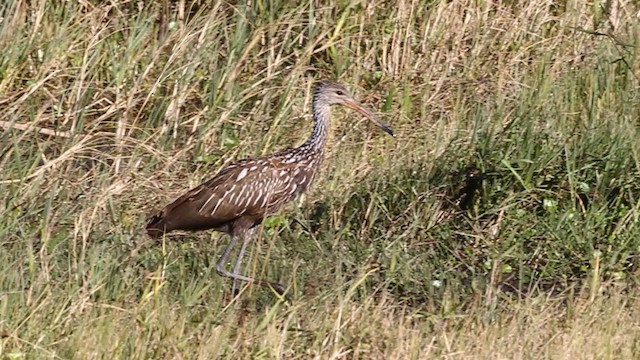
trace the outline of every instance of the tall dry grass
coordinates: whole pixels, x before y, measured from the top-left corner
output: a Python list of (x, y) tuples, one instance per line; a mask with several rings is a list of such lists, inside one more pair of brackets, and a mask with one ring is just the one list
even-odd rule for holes
[[(634, 358), (638, 336), (636, 315), (638, 240), (638, 113), (637, 6), (630, 1), (589, 2), (401, 1), (396, 3), (346, 1), (295, 5), (289, 2), (29, 2), (15, 0), (1, 7), (0, 34), (0, 194), (0, 353), (7, 358), (303, 358), (417, 359), (434, 358)], [(247, 287), (237, 299), (228, 296), (229, 283), (213, 270), (221, 239), (205, 233), (174, 236), (152, 244), (141, 232), (146, 215), (234, 159), (264, 154), (299, 143), (309, 132), (311, 91), (314, 81), (326, 78), (342, 81), (395, 128), (398, 140), (387, 139), (349, 112), (335, 111), (332, 127), (333, 137), (320, 178), (304, 201), (267, 220), (245, 271), (290, 283), (291, 302), (284, 302), (263, 289)]]

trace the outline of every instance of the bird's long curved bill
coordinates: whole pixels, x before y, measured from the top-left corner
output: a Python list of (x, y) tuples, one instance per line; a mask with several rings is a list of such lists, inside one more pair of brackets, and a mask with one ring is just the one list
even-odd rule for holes
[(365, 116), (374, 123), (391, 136), (395, 137), (395, 134), (389, 125), (387, 124), (376, 115), (361, 104), (357, 101), (353, 100), (349, 100), (345, 102), (345, 106), (346, 106), (360, 113)]

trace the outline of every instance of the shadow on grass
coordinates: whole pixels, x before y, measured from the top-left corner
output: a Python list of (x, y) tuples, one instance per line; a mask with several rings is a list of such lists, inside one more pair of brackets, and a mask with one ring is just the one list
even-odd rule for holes
[[(622, 163), (615, 171), (623, 185), (610, 187), (598, 182), (596, 165), (603, 165), (595, 159), (584, 159), (584, 173), (575, 174), (572, 184), (561, 161), (545, 165), (514, 163), (501, 164), (494, 156), (483, 157), (476, 154), (465, 157), (444, 154), (431, 169), (425, 164), (418, 164), (370, 179), (355, 188), (352, 193), (318, 202), (309, 207), (307, 225), (297, 230), (293, 224), (290, 232), (309, 231), (322, 247), (320, 259), (302, 247), (298, 255), (317, 264), (310, 272), (315, 287), (326, 288), (336, 287), (335, 273), (342, 273), (345, 281), (353, 281), (368, 269), (376, 269), (364, 282), (359, 292), (363, 297), (384, 290), (406, 305), (442, 310), (465, 305), (471, 299), (500, 293), (509, 298), (517, 298), (540, 293), (555, 295), (589, 290), (594, 275), (599, 283), (628, 279), (636, 273), (637, 228), (630, 232), (621, 230), (632, 223), (635, 198), (640, 188), (630, 164)], [(523, 173), (533, 174), (525, 179)]]

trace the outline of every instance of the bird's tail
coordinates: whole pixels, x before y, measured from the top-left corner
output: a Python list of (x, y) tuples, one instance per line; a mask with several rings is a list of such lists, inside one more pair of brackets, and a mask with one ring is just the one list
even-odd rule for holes
[(167, 225), (165, 221), (163, 211), (158, 213), (148, 218), (147, 223), (145, 229), (148, 235), (153, 238), (159, 238), (163, 236), (166, 232), (171, 231), (167, 227)]

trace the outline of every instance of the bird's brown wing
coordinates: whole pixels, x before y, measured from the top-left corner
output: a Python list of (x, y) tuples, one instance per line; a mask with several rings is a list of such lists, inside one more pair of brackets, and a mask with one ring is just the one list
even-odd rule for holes
[(262, 219), (269, 210), (280, 205), (287, 200), (287, 195), (291, 190), (293, 180), (290, 174), (292, 165), (279, 162), (272, 159), (259, 159), (245, 161), (231, 165), (219, 172), (216, 176), (186, 193), (167, 206), (157, 215), (152, 218), (147, 226), (148, 233), (158, 235), (175, 229), (190, 230), (201, 230), (215, 228), (221, 228), (242, 216), (254, 217), (258, 221)]
[(224, 179), (218, 176), (203, 184), (197, 197), (207, 198), (201, 203), (199, 213), (205, 216), (232, 218), (244, 215), (258, 216), (263, 217), (268, 210), (288, 200), (288, 194), (292, 191), (291, 187), (295, 185), (291, 173), (295, 165), (283, 163), (273, 159), (259, 159), (254, 161), (250, 161), (225, 172)]

